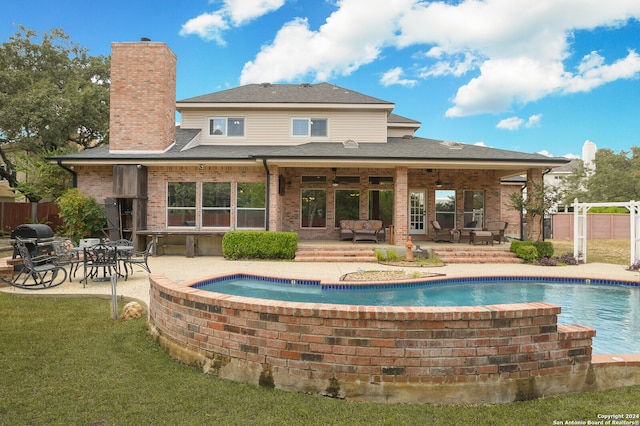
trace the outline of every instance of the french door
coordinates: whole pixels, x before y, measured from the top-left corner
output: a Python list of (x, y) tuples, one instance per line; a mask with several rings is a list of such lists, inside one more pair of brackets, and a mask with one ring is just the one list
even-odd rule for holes
[(427, 221), (426, 212), (426, 193), (423, 191), (411, 191), (409, 198), (409, 233), (412, 235), (425, 235), (427, 227), (426, 225)]

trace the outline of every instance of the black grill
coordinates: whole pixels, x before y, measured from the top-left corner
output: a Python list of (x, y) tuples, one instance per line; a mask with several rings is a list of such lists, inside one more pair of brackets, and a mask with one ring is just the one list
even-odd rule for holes
[[(27, 248), (32, 255), (46, 254), (50, 252), (54, 238), (54, 234), (52, 230), (48, 225), (42, 224), (23, 224), (18, 226), (12, 231), (11, 235), (12, 243), (17, 237), (24, 241)], [(17, 257), (17, 249), (14, 249), (14, 258)]]

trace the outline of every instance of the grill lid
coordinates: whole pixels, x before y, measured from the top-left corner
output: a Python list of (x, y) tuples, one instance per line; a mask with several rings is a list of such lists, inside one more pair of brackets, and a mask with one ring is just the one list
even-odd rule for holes
[(35, 239), (36, 241), (49, 240), (53, 239), (54, 235), (53, 231), (48, 225), (44, 224), (23, 224), (18, 226), (12, 231), (11, 236), (12, 239), (18, 238), (25, 239)]

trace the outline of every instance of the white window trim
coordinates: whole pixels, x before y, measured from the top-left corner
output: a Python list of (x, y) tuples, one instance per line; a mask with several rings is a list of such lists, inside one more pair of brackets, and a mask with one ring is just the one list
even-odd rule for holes
[[(246, 117), (242, 116), (211, 116), (207, 118), (207, 131), (208, 137), (215, 138), (231, 138), (235, 139), (240, 138), (246, 138)], [(235, 119), (241, 119), (244, 121), (243, 128), (243, 134), (240, 136), (233, 136), (228, 135), (229, 121)], [(225, 120), (226, 123), (224, 132), (220, 135), (213, 134), (211, 131), (212, 122), (215, 120)]]
[[(291, 137), (297, 138), (302, 137), (325, 138), (329, 136), (329, 119), (324, 117), (291, 117), (290, 126), (290, 133)], [(326, 134), (322, 136), (311, 136), (311, 127), (313, 119), (319, 120), (323, 120), (327, 122), (326, 129)], [(307, 130), (306, 134), (302, 135), (298, 135), (294, 134), (294, 120), (307, 120)]]

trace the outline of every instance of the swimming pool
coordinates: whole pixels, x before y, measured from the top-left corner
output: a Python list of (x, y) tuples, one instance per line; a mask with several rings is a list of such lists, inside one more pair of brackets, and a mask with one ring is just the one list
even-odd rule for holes
[(597, 333), (592, 345), (594, 354), (627, 353), (640, 354), (640, 285), (595, 280), (588, 284), (584, 280), (572, 279), (552, 280), (503, 278), (487, 279), (442, 280), (404, 284), (372, 285), (343, 285), (339, 284), (323, 285), (315, 281), (287, 280), (244, 275), (237, 275), (229, 278), (203, 282), (196, 288), (232, 295), (284, 301), (376, 306), (473, 306), (535, 302), (542, 301), (561, 306), (562, 311), (558, 318), (558, 324), (582, 324), (596, 329)]

